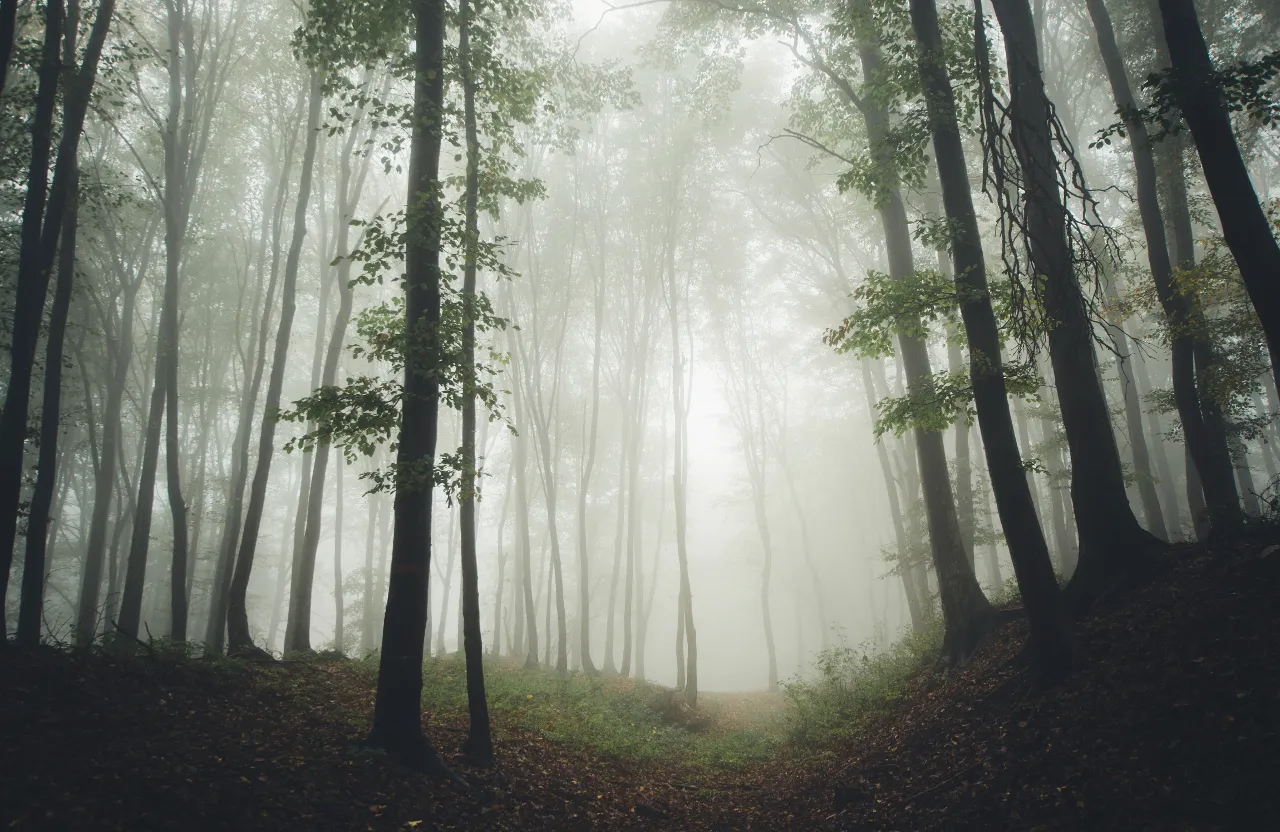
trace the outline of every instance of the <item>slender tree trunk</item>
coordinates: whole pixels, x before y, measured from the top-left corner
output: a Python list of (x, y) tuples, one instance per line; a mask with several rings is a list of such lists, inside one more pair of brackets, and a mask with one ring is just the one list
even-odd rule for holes
[(690, 708), (696, 708), (698, 695), (697, 652), (697, 640), (688, 563), (687, 538), (687, 493), (688, 460), (687, 449), (689, 404), (687, 400), (679, 323), (680, 298), (677, 283), (675, 256), (677, 221), (673, 206), (666, 250), (667, 291), (672, 355), (672, 402), (674, 447), (673, 452), (673, 491), (676, 544), (680, 573), (680, 607), (685, 617), (684, 634), (686, 646), (685, 699)]
[[(465, 654), (469, 718), (469, 731), (462, 750), (474, 764), (492, 765), (494, 756), (484, 677), (476, 541), (476, 502), (477, 498), (475, 326), (477, 298), (477, 249), (479, 232), (477, 209), (480, 157), (475, 98), (476, 86), (473, 72), (470, 40), (473, 9), (470, 0), (460, 0), (458, 62), (463, 85), (465, 134), (467, 153), (466, 180), (464, 275), (463, 296), (466, 312), (461, 359), (464, 364), (460, 499), (463, 642), (461, 646)], [(480, 0), (476, 0), (474, 10), (477, 15), (481, 12)]]
[(619, 451), (618, 493), (614, 543), (614, 557), (611, 575), (606, 633), (604, 667), (603, 672), (607, 675), (616, 675), (618, 671), (614, 661), (615, 627), (617, 592), (622, 560), (625, 513), (628, 452), (630, 443), (627, 433), (627, 427), (629, 420), (624, 407), (623, 428)]
[[(910, 13), (920, 50), (919, 69), (923, 83), (948, 222), (955, 281), (969, 344), (970, 370), (983, 445), (998, 510), (1031, 629), (1040, 680), (1053, 682), (1069, 672), (1071, 653), (1069, 633), (1047, 547), (1022, 470), (1021, 458), (1010, 413), (1000, 353), (1000, 334), (986, 283), (986, 267), (969, 183), (952, 89), (943, 57), (943, 43), (933, 0), (911, 0)], [(950, 586), (977, 585), (972, 566), (963, 575), (954, 560), (935, 557), (948, 631), (961, 612), (947, 608), (957, 593), (947, 591)], [(978, 589), (983, 602), (972, 609), (990, 608)], [(960, 430), (967, 443), (967, 425)]]
[(582, 465), (579, 479), (578, 498), (579, 610), (579, 630), (578, 637), (582, 668), (589, 675), (595, 675), (599, 672), (592, 661), (590, 651), (590, 596), (588, 530), (588, 500), (592, 475), (594, 471), (597, 447), (600, 400), (600, 381), (604, 308), (604, 292), (600, 275), (593, 273), (594, 324), (593, 334), (591, 412), (585, 446), (586, 457)]
[[(268, 649), (273, 649), (285, 609), (285, 591), (291, 571), (290, 544), (290, 535), (285, 531), (290, 525), (290, 509), (286, 506), (284, 510), (284, 521), (281, 526), (280, 542), (275, 571), (275, 586), (273, 591), (266, 642)], [(297, 468), (291, 467), (284, 494), (289, 493), (295, 485), (295, 472), (303, 468), (303, 463), (300, 459)], [(285, 647), (282, 640), (280, 653), (284, 653)], [(293, 514), (297, 515), (297, 508), (293, 507)]]
[[(31, 151), (21, 223), (18, 271), (10, 351), (10, 368), (0, 424), (0, 622), (5, 621), (5, 602), (16, 536), (24, 468), (30, 393), (35, 355), (53, 263), (44, 257), (42, 233), (47, 225), (54, 228), (55, 241), (64, 210), (61, 204), (47, 206), (49, 194), (49, 165), (52, 143), (54, 113), (61, 71), (60, 46), (65, 20), (64, 0), (49, 0), (45, 4), (45, 32), (34, 108), (31, 119)], [(69, 168), (61, 172), (64, 180), (70, 172)]]
[(1224, 237), (1238, 266), (1247, 291), (1262, 324), (1272, 356), (1272, 373), (1280, 373), (1280, 284), (1280, 248), (1256, 192), (1237, 143), (1225, 99), (1215, 79), (1215, 69), (1202, 33), (1193, 0), (1158, 0), (1175, 80), (1174, 92), (1197, 149), (1206, 180), (1218, 214)]
[(343, 572), (342, 557), (343, 505), (345, 497), (343, 487), (343, 473), (346, 466), (341, 449), (334, 449), (334, 454), (336, 458), (335, 487), (334, 552), (334, 587), (335, 623), (334, 650), (340, 653), (345, 653)]
[[(1231, 477), (1229, 452), (1222, 431), (1215, 431), (1207, 424), (1193, 366), (1194, 340), (1203, 340), (1204, 318), (1173, 284), (1173, 269), (1158, 196), (1156, 164), (1144, 121), (1134, 116), (1137, 106), (1104, 0), (1087, 0), (1113, 96), (1128, 133), (1137, 183), (1138, 204), (1147, 244), (1148, 261), (1159, 298), (1173, 335), (1171, 339), (1174, 396), (1188, 446), (1200, 470), (1212, 472), (1205, 482), (1212, 523), (1226, 530), (1240, 523), (1239, 508)], [(1137, 442), (1141, 427), (1140, 409), (1130, 374), (1128, 343), (1122, 329), (1117, 335), (1121, 356), (1121, 378), (1125, 393), (1126, 416), (1143, 505), (1150, 531), (1162, 539), (1168, 539), (1160, 512), (1145, 443)], [(1201, 354), (1208, 358), (1208, 343), (1201, 345)]]
[(510, 507), (514, 473), (513, 468), (508, 466), (507, 482), (503, 492), (502, 505), (497, 533), (497, 547), (498, 573), (495, 591), (494, 624), (491, 652), (496, 657), (501, 656), (501, 650), (503, 630), (503, 602), (506, 578), (507, 556), (505, 546), (505, 530), (508, 513)]
[(439, 612), (437, 619), (434, 654), (438, 656), (446, 655), (444, 635), (449, 618), (448, 614), (452, 585), (452, 579), (457, 553), (455, 532), (457, 519), (457, 514), (448, 509), (449, 522), (446, 540), (448, 554), (441, 589)]
[[(916, 428), (914, 432), (933, 563), (938, 576), (946, 629), (943, 652), (950, 662), (959, 663), (966, 661), (984, 640), (994, 624), (994, 612), (978, 584), (962, 542), (943, 441), (940, 433)], [(878, 209), (886, 241), (890, 275), (896, 279), (904, 279), (914, 271), (910, 231), (905, 208), (895, 181), (891, 182)], [(931, 382), (932, 375), (927, 347), (922, 339), (899, 332), (898, 342), (908, 384), (914, 390)], [(882, 170), (892, 172), (896, 166), (884, 156), (890, 151), (887, 141), (889, 126), (888, 112), (883, 105), (872, 103), (862, 109), (871, 148)], [(864, 77), (876, 77), (882, 70), (881, 55), (874, 41), (861, 36), (858, 49)]]
[[(517, 500), (516, 511), (520, 556), (519, 564), (521, 601), (524, 614), (517, 625), (518, 629), (523, 625), (524, 633), (517, 632), (517, 643), (512, 645), (513, 650), (525, 649), (525, 666), (529, 668), (536, 667), (538, 662), (538, 643), (535, 605), (533, 599), (533, 591), (529, 526), (529, 503), (527, 477), (527, 438), (526, 433), (528, 422), (525, 418), (526, 407), (521, 390), (521, 384), (515, 383), (513, 391), (513, 408), (516, 426), (519, 432), (514, 438), (513, 464), (515, 468)], [(521, 379), (519, 350), (515, 346), (515, 336), (513, 332), (510, 336), (513, 347), (511, 351), (512, 375), (514, 379)], [(514, 310), (514, 300), (508, 288), (508, 305)]]
[[(270, 276), (256, 334), (250, 342), (249, 350), (256, 353), (245, 389), (241, 394), (239, 414), (233, 446), (231, 477), (211, 597), (210, 615), (206, 635), (206, 649), (219, 653), (225, 645), (227, 604), (239, 538), (245, 493), (248, 482), (250, 444), (254, 415), (265, 367), (272, 308), (277, 282), (283, 213), (285, 209), (286, 183), (292, 169), (293, 145), (292, 133), (287, 143), (289, 150), (275, 184), (275, 197), (270, 221), (271, 249)], [(264, 254), (268, 232), (264, 226), (259, 262)], [(274, 642), (274, 626), (270, 641)], [(264, 211), (269, 203), (264, 199)]]
[(417, 350), (406, 350), (404, 393), (397, 461), (400, 469), (415, 472), (396, 483), (393, 551), (373, 724), (367, 743), (383, 749), (396, 761), (442, 775), (448, 772), (423, 732), (421, 707), (423, 643), (426, 632), (431, 550), (431, 485), (427, 475), (434, 463), (439, 403), (439, 381), (420, 364), (416, 354), (424, 347), (438, 349), (432, 334), (440, 319), (440, 285), (441, 207), (439, 194), (440, 150), (443, 129), (445, 4), (440, 0), (415, 0), (416, 31), (414, 112), (408, 189), (405, 336), (425, 342)]
[[(899, 560), (899, 575), (903, 584), (913, 631), (920, 631), (926, 626), (928, 617), (927, 605), (917, 592), (903, 558), (909, 547), (909, 540), (887, 447), (882, 437), (876, 441), (876, 451), (889, 502), (890, 516), (895, 532), (896, 549)], [(861, 361), (863, 387), (869, 415), (873, 417), (876, 412), (876, 395), (870, 366), (871, 360), (864, 357)]]
[(1058, 167), (1052, 135), (1052, 108), (1045, 93), (1031, 12), (1027, 0), (992, 0), (1004, 37), (1009, 79), (1012, 139), (1024, 184), (1025, 215), (1032, 270), (1044, 279), (1043, 300), (1047, 314), (1058, 323), (1048, 333), (1049, 351), (1070, 452), (1072, 479), (1072, 497), (1080, 541), (1079, 565), (1070, 585), (1076, 601), (1088, 602), (1108, 575), (1131, 568), (1155, 541), (1138, 523), (1127, 500), (1118, 448), (1112, 431), (1107, 405), (1094, 364), (1092, 327), (1068, 242), (1067, 215), (1055, 173)]
[[(75, 274), (79, 171), (74, 165), (69, 174), (70, 195), (66, 204), (57, 277), (46, 342), (44, 387), (43, 391), (38, 469), (29, 512), (17, 636), (18, 644), (33, 646), (39, 644), (46, 580), (46, 552), (57, 471), (63, 360), (65, 336)], [(75, 15), (68, 20), (69, 28), (75, 26)]]
[[(1175, 486), (1175, 480), (1167, 451), (1167, 446), (1158, 415), (1153, 408), (1146, 411), (1147, 427), (1147, 434), (1154, 439), (1150, 447), (1158, 476), (1162, 507), (1167, 520), (1168, 529), (1172, 538), (1180, 534), (1182, 527), (1180, 503)], [(1147, 359), (1139, 352), (1133, 365), (1139, 400), (1145, 400), (1146, 395), (1153, 389), (1147, 365)]]
[(233, 573), (228, 604), (228, 646), (233, 651), (250, 651), (254, 649), (248, 621), (247, 594), (263, 514), (272, 458), (274, 435), (276, 427), (296, 303), (296, 286), (302, 246), (307, 230), (306, 221), (316, 154), (323, 91), (321, 73), (312, 70), (310, 81), (305, 146), (291, 243), (286, 261), (281, 296), (281, 315), (278, 327), (259, 440), (258, 455), (241, 537), (241, 542)]
[(363, 601), (361, 623), (361, 655), (368, 655), (375, 647), (375, 637), (374, 613), (375, 605), (374, 586), (376, 540), (375, 536), (383, 502), (376, 495), (369, 495), (368, 520), (366, 530), (364, 560), (364, 576), (362, 595)]

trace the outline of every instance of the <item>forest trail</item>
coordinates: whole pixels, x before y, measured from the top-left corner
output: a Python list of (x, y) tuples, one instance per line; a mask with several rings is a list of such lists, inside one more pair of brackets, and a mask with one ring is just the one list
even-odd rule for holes
[[(1159, 575), (1137, 590), (1114, 594), (1077, 628), (1078, 670), (1064, 686), (1045, 695), (1030, 690), (1019, 658), (1024, 625), (1013, 623), (967, 668), (946, 678), (922, 676), (896, 711), (854, 746), (801, 757), (781, 750), (770, 761), (719, 769), (678, 764), (626, 762), (547, 738), (496, 715), (502, 776), (459, 768), (488, 802), (453, 786), (429, 784), (353, 747), (372, 713), (372, 680), (345, 661), (264, 666), (147, 659), (72, 658), (51, 650), (6, 652), (0, 682), (0, 823), (7, 829), (267, 829), (352, 830), (511, 829), (1215, 829), (1262, 828), (1280, 807), (1276, 747), (1280, 732), (1280, 628), (1274, 608), (1280, 593), (1280, 552), (1271, 534), (1211, 550), (1182, 546), (1167, 558)], [(762, 711), (783, 702), (777, 695), (709, 695), (707, 711), (724, 715), (719, 731), (756, 724)], [(429, 735), (446, 753), (457, 749), (464, 721), (448, 714), (428, 722)]]

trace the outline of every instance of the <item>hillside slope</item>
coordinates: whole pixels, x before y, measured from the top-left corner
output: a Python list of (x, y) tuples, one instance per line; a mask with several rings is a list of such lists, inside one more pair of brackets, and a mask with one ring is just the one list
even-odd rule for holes
[[(809, 758), (782, 753), (769, 762), (717, 770), (677, 763), (627, 762), (544, 737), (508, 717), (497, 717), (501, 774), (462, 769), (474, 790), (429, 783), (355, 747), (372, 709), (370, 678), (344, 662), (262, 665), (70, 656), (51, 650), (0, 653), (0, 826), (16, 829), (227, 830), (632, 829), (1249, 829), (1270, 827), (1280, 808), (1280, 737), (1280, 553), (1265, 534), (1228, 547), (1176, 549), (1148, 584), (1107, 598), (1077, 630), (1077, 669), (1067, 684), (1046, 694), (1031, 690), (1019, 652), (1026, 633), (1014, 622), (966, 669), (944, 678), (924, 675), (892, 715), (854, 745)], [(464, 720), (446, 714), (426, 723), (432, 738), (446, 753), (459, 746)]]

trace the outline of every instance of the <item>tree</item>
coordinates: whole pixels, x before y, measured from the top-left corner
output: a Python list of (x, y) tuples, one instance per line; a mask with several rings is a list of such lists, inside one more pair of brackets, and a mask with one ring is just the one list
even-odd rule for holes
[(305, 141), (291, 243), (287, 255), (281, 294), (281, 309), (259, 438), (258, 455), (228, 597), (227, 625), (229, 650), (240, 652), (260, 652), (253, 644), (249, 626), (247, 603), (248, 587), (257, 547), (271, 465), (275, 431), (279, 418), (280, 404), (296, 302), (296, 290), (302, 245), (307, 232), (307, 213), (317, 149), (323, 89), (321, 70), (313, 68), (310, 73)]
[(445, 6), (442, 0), (416, 0), (413, 7), (416, 46), (413, 62), (414, 95), (406, 219), (404, 383), (397, 454), (393, 541), (374, 716), (367, 744), (382, 749), (399, 762), (442, 776), (448, 771), (422, 730), (421, 709), (423, 644), (426, 632), (431, 544), (431, 495), (439, 405), (439, 380), (435, 373), (441, 298), (440, 250), (441, 240), (440, 149), (443, 129)]
[(1234, 134), (1220, 78), (1209, 54), (1193, 0), (1158, 0), (1172, 65), (1172, 94), (1194, 140), (1204, 174), (1218, 214), (1224, 237), (1239, 267), (1242, 278), (1268, 339), (1274, 373), (1280, 373), (1280, 291), (1280, 247), (1258, 198)]
[(459, 490), (461, 534), (462, 607), (469, 716), (469, 731), (462, 750), (478, 765), (492, 765), (494, 756), (484, 679), (476, 537), (477, 464), (476, 459), (476, 378), (475, 365), (478, 217), (478, 200), (480, 153), (476, 113), (476, 84), (472, 56), (473, 19), (483, 13), (479, 0), (473, 9), (470, 0), (461, 0), (459, 7), (458, 62), (463, 89), (466, 154), (464, 237), (464, 259), (462, 356), (463, 376), (461, 479)]
[[(954, 96), (944, 57), (942, 38), (934, 0), (911, 0), (910, 11), (918, 48), (917, 56), (943, 195), (956, 289), (969, 347), (969, 371), (992, 489), (1030, 625), (1040, 679), (1052, 682), (1068, 672), (1071, 653), (1069, 633), (1048, 549), (1032, 502), (1012, 422), (1001, 356), (1000, 334), (987, 283), (987, 271), (970, 190)], [(940, 583), (956, 580), (942, 569), (953, 564), (937, 560)], [(945, 615), (948, 592), (942, 592)]]
[(76, 127), (71, 149), (60, 175), (55, 168), (53, 187), (49, 186), (49, 159), (52, 143), (53, 120), (60, 74), (60, 50), (66, 10), (62, 0), (51, 0), (45, 4), (45, 28), (35, 105), (31, 125), (31, 154), (22, 213), (19, 259), (12, 332), (9, 380), (0, 419), (0, 620), (4, 620), (4, 607), (19, 515), (30, 393), (37, 342), (53, 264), (53, 256), (65, 212), (65, 207), (80, 125)]
[[(1137, 106), (1104, 0), (1086, 0), (1111, 88), (1128, 134), (1137, 183), (1137, 197), (1151, 273), (1169, 327), (1174, 394), (1187, 445), (1200, 473), (1210, 514), (1209, 523), (1222, 532), (1238, 524), (1241, 518), (1225, 437), (1212, 430), (1211, 421), (1202, 410), (1202, 395), (1195, 380), (1195, 334), (1201, 316), (1174, 285), (1173, 270), (1158, 193), (1158, 181), (1152, 142)], [(1164, 537), (1150, 518), (1160, 507), (1149, 478), (1142, 494), (1152, 532)], [(1140, 415), (1126, 393), (1126, 419), (1131, 429), (1140, 423)], [(1127, 391), (1133, 388), (1131, 360), (1120, 368)], [(1130, 352), (1123, 342), (1120, 350), (1126, 357)], [(1201, 346), (1203, 356), (1209, 345)], [(1119, 337), (1128, 341), (1121, 330)]]
[[(1089, 267), (1090, 257), (1078, 221), (1063, 201), (1057, 153), (1063, 140), (1043, 84), (1034, 22), (1027, 0), (992, 0), (1004, 38), (1009, 90), (1009, 138), (996, 135), (999, 129), (989, 81), (984, 81), (983, 101), (985, 140), (989, 150), (1003, 155), (991, 187), (1000, 200), (1004, 235), (1019, 238), (1005, 249), (1020, 261), (1008, 270), (1021, 279), (1025, 269), (1035, 276), (1032, 292), (1049, 320), (1047, 342), (1070, 453), (1072, 480), (1071, 490), (1080, 541), (1079, 564), (1067, 591), (1074, 603), (1086, 603), (1113, 577), (1135, 568), (1156, 540), (1139, 526), (1127, 499), (1119, 453), (1094, 361), (1093, 334), (1086, 298), (1077, 280), (1077, 266)], [(986, 68), (987, 40), (979, 12), (976, 27), (980, 73)], [(1021, 206), (1014, 206), (1005, 189), (1013, 183), (1005, 176), (1015, 176), (1022, 189)], [(1011, 143), (1013, 159), (1002, 153)], [(1067, 176), (1067, 181), (1079, 181), (1083, 176)], [(1089, 197), (1082, 195), (1088, 212)]]
[[(38, 471), (29, 514), (18, 635), (19, 642), (33, 646), (39, 639), (45, 587), (47, 532), (57, 470), (65, 337), (75, 277), (80, 178), (77, 144), (96, 76), (98, 64), (114, 12), (114, 0), (104, 0), (99, 5), (81, 64), (76, 65), (80, 4), (70, 5), (61, 44), (64, 99), (62, 132), (72, 131), (76, 139), (64, 158), (59, 148), (59, 164), (64, 164), (66, 180), (57, 279), (46, 342), (45, 369)], [(6, 36), (11, 47), (12, 33), (0, 30), (0, 43)], [(4, 9), (0, 15), (12, 17), (12, 9)], [(8, 55), (3, 53), (0, 58), (7, 68)], [(4, 580), (0, 578), (0, 594), (4, 593)], [(0, 619), (3, 615), (3, 601), (0, 601)], [(0, 18), (0, 26), (11, 24)], [(0, 91), (4, 80), (0, 75)]]

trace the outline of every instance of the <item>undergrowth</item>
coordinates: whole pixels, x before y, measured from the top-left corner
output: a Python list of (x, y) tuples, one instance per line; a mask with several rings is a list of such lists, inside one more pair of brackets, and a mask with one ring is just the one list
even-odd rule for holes
[(908, 634), (885, 651), (875, 651), (866, 646), (853, 647), (846, 644), (822, 651), (816, 660), (816, 678), (786, 683), (783, 687), (790, 706), (787, 713), (787, 740), (795, 747), (812, 751), (820, 751), (859, 736), (876, 720), (886, 715), (907, 694), (910, 682), (926, 669), (939, 654), (943, 630), (939, 621), (937, 626)]

